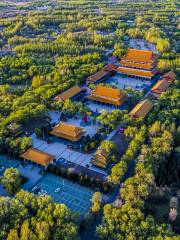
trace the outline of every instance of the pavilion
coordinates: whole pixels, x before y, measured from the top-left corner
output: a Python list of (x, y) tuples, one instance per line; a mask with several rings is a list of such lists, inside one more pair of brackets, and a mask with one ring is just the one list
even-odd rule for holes
[(16, 137), (20, 136), (23, 132), (23, 130), (22, 125), (18, 124), (14, 122), (10, 123), (7, 127), (7, 128), (9, 132), (10, 136)]
[(99, 148), (98, 149), (93, 157), (91, 161), (93, 165), (94, 165), (101, 168), (105, 169), (107, 167), (111, 160), (111, 153), (108, 153), (105, 149)]
[(149, 112), (150, 112), (153, 107), (153, 102), (148, 99), (146, 99), (140, 102), (133, 108), (129, 114), (135, 118), (145, 118)]
[(21, 157), (25, 160), (28, 160), (29, 161), (37, 164), (44, 167), (45, 169), (50, 165), (48, 164), (52, 164), (55, 158), (54, 156), (46, 153), (34, 148), (31, 148), (29, 149), (24, 153), (19, 157)]
[(95, 89), (95, 90), (91, 92), (90, 96), (88, 98), (93, 101), (102, 103), (112, 105), (114, 105), (118, 107), (122, 105), (125, 101), (127, 98), (126, 96), (121, 90), (108, 87), (98, 85)]
[(82, 128), (78, 127), (74, 125), (70, 125), (70, 124), (64, 122), (60, 122), (60, 123), (56, 125), (50, 133), (51, 134), (59, 138), (62, 138), (72, 142), (76, 142), (80, 140), (84, 135), (85, 134), (85, 130)]
[(75, 100), (81, 96), (83, 91), (79, 86), (76, 85), (72, 87), (58, 95), (54, 98), (54, 101), (60, 101), (58, 100), (64, 101), (68, 99), (73, 100)]
[(157, 70), (158, 56), (151, 51), (147, 50), (140, 50), (134, 49), (130, 49), (126, 52), (128, 53), (123, 57), (122, 58), (120, 62), (121, 65), (117, 70), (120, 74), (124, 76), (133, 77), (143, 80), (150, 80), (157, 74)]

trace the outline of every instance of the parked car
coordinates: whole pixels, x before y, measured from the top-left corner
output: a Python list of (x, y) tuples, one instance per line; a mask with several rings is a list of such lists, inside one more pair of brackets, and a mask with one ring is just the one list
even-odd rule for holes
[(56, 161), (59, 163), (65, 163), (66, 161), (66, 159), (61, 157), (62, 158), (60, 158)]
[(55, 191), (55, 193), (59, 192), (61, 189), (60, 188), (56, 188)]
[(37, 194), (40, 190), (40, 188), (36, 187), (35, 186), (32, 190), (32, 192), (36, 193)]

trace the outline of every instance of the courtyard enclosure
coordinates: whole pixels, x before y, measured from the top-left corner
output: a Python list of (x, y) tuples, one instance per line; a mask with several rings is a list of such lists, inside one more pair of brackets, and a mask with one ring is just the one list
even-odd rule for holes
[[(179, 158), (180, 134), (179, 119), (180, 111), (179, 76), (179, 6), (177, 0), (151, 1), (111, 0), (66, 0), (62, 1), (44, 0), (0, 0), (0, 206), (0, 240), (90, 240), (165, 239), (179, 239), (180, 217), (178, 205), (180, 174)], [(22, 191), (18, 192), (21, 184)]]

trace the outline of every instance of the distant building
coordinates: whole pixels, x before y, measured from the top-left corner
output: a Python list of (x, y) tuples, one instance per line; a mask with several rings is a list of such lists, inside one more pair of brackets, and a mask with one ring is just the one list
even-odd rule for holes
[(12, 123), (10, 124), (9, 124), (7, 128), (8, 128), (9, 132), (10, 135), (14, 137), (18, 137), (19, 136), (23, 133), (23, 129), (21, 125), (16, 123)]
[(117, 69), (116, 65), (112, 64), (107, 64), (107, 65), (103, 67), (103, 69), (90, 76), (87, 78), (86, 79), (86, 84), (92, 83), (96, 84), (100, 82), (102, 82), (106, 80), (108, 78), (114, 73), (115, 73), (116, 67)]
[(134, 26), (135, 25), (134, 21), (130, 20), (127, 20), (126, 23), (127, 24), (130, 26)]
[(176, 74), (172, 71), (170, 71), (166, 73), (163, 75), (163, 78), (167, 80), (169, 82), (173, 81), (176, 76)]
[(55, 158), (54, 156), (38, 150), (39, 149), (32, 148), (30, 149), (28, 149), (25, 153), (20, 156), (22, 158), (25, 160), (32, 162), (44, 167), (45, 169), (50, 165), (48, 164), (52, 164)]
[(122, 75), (127, 76), (134, 77), (139, 79), (150, 80), (157, 74), (157, 68), (158, 56), (151, 51), (144, 50), (130, 49), (129, 49), (126, 55), (123, 57), (122, 58), (120, 62), (121, 66), (117, 69), (117, 72), (121, 73)]
[(127, 98), (126, 96), (121, 90), (107, 87), (98, 85), (94, 91), (92, 91), (88, 98), (93, 101), (103, 103), (117, 106), (121, 106), (125, 101)]
[(157, 98), (159, 98), (162, 93), (166, 91), (166, 90), (170, 85), (171, 83), (169, 82), (165, 79), (161, 80), (159, 80), (151, 89), (151, 93)]
[(60, 123), (56, 125), (52, 131), (49, 133), (59, 138), (62, 138), (68, 140), (72, 142), (76, 142), (80, 140), (85, 134), (85, 130), (82, 128), (78, 127), (74, 125), (70, 125), (70, 124), (64, 122), (60, 122)]
[(72, 87), (62, 93), (58, 95), (54, 98), (54, 101), (60, 101), (58, 100), (64, 101), (68, 99), (72, 100), (76, 100), (78, 98), (82, 96), (83, 92), (83, 90), (78, 86), (76, 85)]
[(148, 99), (146, 99), (140, 102), (133, 108), (129, 114), (134, 117), (137, 118), (145, 118), (149, 112), (150, 112), (153, 107), (153, 102)]

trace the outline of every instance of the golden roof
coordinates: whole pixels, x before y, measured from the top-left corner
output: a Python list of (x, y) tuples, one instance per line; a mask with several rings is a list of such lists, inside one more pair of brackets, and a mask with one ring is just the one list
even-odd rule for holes
[(130, 113), (131, 116), (139, 118), (140, 117), (142, 118), (147, 117), (145, 116), (149, 113), (153, 106), (153, 104), (150, 100), (146, 99), (140, 102), (134, 107)]
[(94, 74), (90, 76), (86, 79), (87, 81), (96, 82), (101, 79), (105, 77), (109, 74), (109, 72), (104, 70), (101, 70), (99, 71)]
[(72, 87), (60, 94), (53, 99), (56, 101), (60, 100), (64, 101), (68, 99), (70, 99), (74, 97), (74, 96), (78, 94), (83, 90), (78, 86), (76, 85)]
[(92, 91), (92, 92), (88, 98), (92, 100), (98, 101), (100, 102), (107, 103), (120, 106), (126, 99), (126, 98), (125, 94), (120, 91), (119, 89), (115, 89), (103, 86), (98, 85), (94, 91)]
[(104, 66), (103, 69), (95, 73), (87, 78), (86, 79), (87, 81), (96, 82), (105, 77), (109, 75), (109, 73), (110, 73), (116, 70), (117, 66), (116, 68), (116, 65), (112, 64), (108, 64)]
[(47, 166), (56, 158), (54, 156), (38, 150), (39, 149), (32, 148), (30, 149), (28, 149), (25, 153), (20, 156), (21, 157), (24, 159), (31, 161), (46, 167)]
[(85, 133), (84, 129), (76, 126), (75, 125), (71, 125), (67, 123), (63, 122), (60, 122), (60, 123), (56, 125), (52, 131), (50, 132), (51, 134), (56, 136), (59, 137), (69, 140), (74, 142), (80, 140)]
[(120, 67), (116, 70), (119, 72), (131, 75), (145, 77), (151, 78), (156, 74), (156, 70), (152, 71), (148, 71), (137, 69), (122, 67)]
[(160, 80), (151, 88), (151, 92), (160, 94), (161, 93), (163, 92), (169, 87), (170, 83), (171, 82), (169, 82), (165, 79), (161, 80)]
[(152, 62), (154, 60), (155, 56), (153, 52), (153, 51), (146, 50), (130, 49), (129, 49), (127, 53), (122, 59), (129, 60), (129, 61), (142, 62)]
[(133, 67), (142, 69), (146, 69), (149, 70), (153, 68), (154, 64), (152, 63), (144, 63), (130, 62), (125, 60), (121, 60), (121, 64), (122, 66)]

